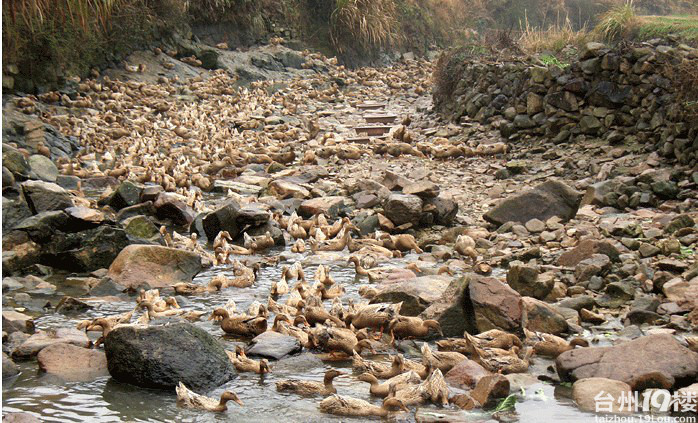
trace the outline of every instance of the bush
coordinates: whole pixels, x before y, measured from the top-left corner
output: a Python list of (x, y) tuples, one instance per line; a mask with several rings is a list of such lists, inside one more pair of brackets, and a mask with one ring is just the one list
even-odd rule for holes
[(336, 0), (336, 6), (331, 16), (330, 23), (330, 35), (332, 43), (338, 53), (343, 53), (351, 46), (359, 47), (359, 49), (368, 51), (383, 47), (399, 44), (399, 38), (395, 4), (393, 0)]
[(595, 28), (594, 31), (605, 39), (611, 41), (616, 40), (622, 36), (627, 34), (635, 20), (635, 11), (632, 0), (628, 0), (625, 4), (613, 8), (601, 16), (600, 21)]

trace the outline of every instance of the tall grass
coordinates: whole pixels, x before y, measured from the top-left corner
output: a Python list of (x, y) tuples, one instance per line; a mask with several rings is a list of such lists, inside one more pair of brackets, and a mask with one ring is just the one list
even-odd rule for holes
[(545, 29), (531, 26), (528, 21), (527, 16), (520, 24), (521, 34), (519, 38), (519, 45), (521, 49), (528, 53), (553, 52), (558, 52), (569, 45), (580, 47), (591, 39), (590, 33), (584, 27), (575, 31), (570, 20), (567, 16), (563, 22), (558, 22), (549, 26)]
[(615, 7), (605, 13), (600, 17), (600, 21), (594, 29), (594, 31), (605, 39), (611, 41), (615, 40), (628, 33), (634, 22), (636, 17), (634, 5), (632, 0), (628, 0), (623, 4)]
[(396, 13), (396, 6), (394, 0), (336, 0), (336, 6), (330, 18), (330, 38), (334, 47), (339, 53), (343, 53), (350, 46), (369, 51), (400, 43)]

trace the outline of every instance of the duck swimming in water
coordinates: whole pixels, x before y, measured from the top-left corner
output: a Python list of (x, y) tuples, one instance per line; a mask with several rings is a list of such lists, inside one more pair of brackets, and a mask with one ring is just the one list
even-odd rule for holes
[(215, 399), (198, 394), (190, 390), (180, 381), (176, 388), (177, 398), (177, 404), (183, 407), (188, 408), (217, 412), (223, 412), (227, 410), (227, 401), (233, 401), (242, 406), (242, 402), (234, 392), (226, 391), (221, 394), (220, 400)]
[(276, 384), (277, 391), (282, 392), (291, 392), (299, 395), (308, 396), (322, 395), (324, 396), (336, 393), (336, 389), (333, 384), (335, 378), (346, 374), (342, 372), (334, 369), (326, 371), (322, 382), (310, 381), (293, 379), (278, 381)]

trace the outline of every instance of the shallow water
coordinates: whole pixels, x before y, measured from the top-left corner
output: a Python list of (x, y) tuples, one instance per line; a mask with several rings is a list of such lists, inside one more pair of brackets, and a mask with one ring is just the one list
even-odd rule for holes
[[(351, 374), (351, 362), (324, 363), (308, 352), (304, 352), (300, 355), (272, 363), (272, 373), (262, 376), (245, 373), (207, 394), (216, 398), (226, 388), (235, 391), (244, 403), (244, 408), (230, 402), (229, 412), (220, 414), (193, 411), (177, 407), (174, 392), (148, 390), (117, 382), (106, 376), (90, 382), (66, 382), (39, 372), (35, 361), (19, 362), (22, 372), (14, 382), (4, 384), (2, 402), (4, 412), (23, 411), (35, 414), (43, 421), (161, 421), (204, 422), (230, 420), (250, 422), (275, 420), (295, 422), (370, 420), (366, 418), (342, 418), (321, 414), (316, 407), (322, 398), (303, 398), (290, 394), (278, 393), (275, 388), (275, 381), (288, 378), (321, 380), (325, 370), (332, 366), (344, 369)], [(220, 293), (177, 298), (183, 308), (208, 312), (234, 298), (239, 310), (245, 310), (255, 300), (265, 304), (271, 284), (280, 277), (281, 264), (291, 264), (300, 259), (303, 263), (307, 278), (310, 282), (319, 263), (329, 265), (332, 278), (345, 286), (347, 293), (343, 298), (345, 303), (350, 298), (358, 300), (357, 288), (367, 280), (357, 279), (353, 268), (346, 263), (346, 256), (339, 253), (328, 253), (317, 255), (295, 254), (278, 250), (267, 253), (271, 255), (282, 253), (282, 262), (277, 266), (262, 268), (255, 286), (245, 289), (229, 288)], [(556, 420), (562, 422), (590, 421), (594, 415), (580, 412), (571, 401), (568, 388), (542, 383), (529, 376), (526, 388), (512, 387), (512, 391), (519, 396), (515, 413), (506, 414), (506, 421), (541, 422)], [(56, 313), (48, 313), (36, 319), (37, 328), (42, 329), (74, 325), (79, 320), (129, 311), (135, 305), (131, 302), (95, 303), (95, 308), (78, 316), (69, 317)], [(492, 421), (492, 415), (482, 411), (464, 412), (454, 407), (425, 406), (418, 412), (432, 421)], [(370, 397), (367, 384), (349, 376), (336, 379), (335, 384), (339, 394), (361, 398), (380, 405), (380, 400)], [(223, 336), (221, 328), (204, 319), (196, 324), (220, 338), (230, 350), (238, 340)], [(210, 268), (196, 276), (195, 283), (207, 284), (212, 276), (222, 272), (232, 277), (230, 266)], [(410, 413), (397, 414), (389, 419), (396, 421), (416, 421), (415, 409)], [(545, 374), (552, 363), (539, 360), (533, 369), (536, 374)], [(391, 260), (391, 265), (400, 265), (417, 257), (408, 256), (399, 260)], [(48, 298), (55, 305), (61, 294)], [(405, 356), (420, 359), (408, 351)], [(98, 333), (90, 333), (91, 338), (95, 339)], [(372, 359), (386, 359), (383, 355)]]

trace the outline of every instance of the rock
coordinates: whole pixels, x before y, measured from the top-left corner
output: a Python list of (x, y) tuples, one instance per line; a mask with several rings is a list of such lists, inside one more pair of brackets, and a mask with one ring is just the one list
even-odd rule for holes
[(131, 237), (138, 239), (149, 240), (155, 237), (159, 237), (160, 233), (158, 227), (147, 217), (143, 215), (136, 215), (128, 218), (121, 222), (126, 233)]
[(106, 220), (103, 212), (87, 207), (77, 206), (65, 209), (65, 213), (68, 215), (69, 219), (67, 223), (70, 231), (79, 231), (96, 227)]
[(471, 397), (484, 406), (493, 405), (496, 399), (508, 397), (510, 390), (510, 384), (508, 379), (504, 376), (500, 374), (483, 376), (477, 383), (474, 389), (470, 393)]
[(611, 243), (607, 241), (603, 241), (586, 238), (581, 240), (577, 246), (571, 250), (564, 252), (557, 260), (558, 265), (568, 267), (574, 267), (582, 261), (591, 257), (596, 254), (603, 254), (609, 257), (611, 261), (618, 261), (619, 256), (620, 254), (617, 248)]
[(19, 368), (9, 356), (3, 352), (2, 355), (2, 379), (10, 378), (15, 376), (19, 374), (20, 372)]
[(640, 254), (643, 258), (650, 257), (654, 256), (660, 253), (661, 249), (649, 243), (643, 242), (641, 244), (640, 242), (639, 250)]
[(515, 116), (513, 123), (516, 128), (521, 129), (527, 129), (532, 128), (536, 126), (536, 124), (528, 115), (524, 114), (519, 114)]
[(148, 185), (144, 186), (141, 192), (140, 197), (140, 202), (155, 202), (160, 194), (164, 192), (164, 188), (160, 184), (156, 185)]
[(469, 389), (474, 388), (481, 379), (486, 376), (491, 375), (492, 374), (476, 362), (468, 359), (460, 362), (450, 369), (444, 376), (448, 384), (460, 389)]
[(530, 297), (522, 297), (523, 312), (522, 323), (525, 328), (532, 331), (548, 333), (558, 335), (567, 332), (569, 326), (567, 321), (563, 315), (557, 311), (551, 306), (544, 302)]
[(602, 127), (602, 123), (599, 119), (592, 115), (585, 115), (580, 119), (579, 124), (580, 130), (585, 134), (596, 135)]
[(544, 111), (544, 105), (543, 98), (539, 95), (532, 92), (529, 92), (527, 95), (526, 107), (527, 107), (526, 113), (531, 116), (535, 115), (535, 114)]
[(432, 214), (434, 215), (433, 222), (438, 225), (448, 226), (452, 224), (458, 212), (458, 204), (452, 199), (441, 196), (434, 198), (426, 198), (424, 202), (423, 212)]
[(582, 295), (571, 298), (566, 298), (557, 303), (557, 306), (563, 308), (567, 308), (579, 311), (579, 310), (584, 309), (593, 309), (595, 304), (595, 300), (591, 296), (585, 295)]
[(202, 270), (201, 257), (193, 252), (167, 247), (147, 245), (130, 245), (122, 250), (110, 266), (107, 276), (114, 282), (126, 288), (135, 290), (141, 287), (149, 288), (163, 288), (179, 282), (190, 283), (195, 275)]
[(598, 56), (601, 51), (607, 47), (603, 43), (595, 42), (587, 42), (580, 52), (580, 60), (584, 60)]
[(321, 213), (328, 217), (336, 218), (342, 213), (344, 208), (348, 205), (348, 199), (342, 196), (330, 196), (326, 197), (322, 197), (305, 200), (302, 202), (298, 210), (298, 214), (304, 217), (309, 218)]
[[(282, 246), (286, 245), (284, 233), (279, 226), (279, 224), (275, 221), (270, 220), (265, 224), (248, 228), (245, 232), (246, 233), (251, 236), (258, 236), (265, 235), (268, 231), (274, 242), (276, 246)], [(235, 241), (244, 242), (244, 236), (238, 236)]]
[(247, 354), (251, 356), (259, 356), (278, 360), (289, 355), (299, 353), (302, 349), (302, 347), (297, 339), (291, 336), (285, 335), (272, 331), (267, 331), (253, 338), (250, 345), (247, 349)]
[(593, 276), (605, 274), (610, 269), (611, 263), (610, 258), (604, 254), (593, 254), (592, 256), (579, 262), (575, 268), (575, 277), (578, 283), (589, 280)]
[(467, 275), (452, 280), (439, 299), (433, 302), (424, 310), (420, 316), (423, 319), (427, 319), (438, 320), (445, 337), (461, 337), (465, 331), (472, 332), (476, 330), (475, 325), (468, 325), (468, 321), (465, 314), (465, 305), (468, 285), (472, 275)]
[(14, 175), (23, 179), (28, 177), (30, 172), (30, 168), (23, 154), (15, 148), (7, 144), (2, 143), (2, 164)]
[(131, 206), (128, 206), (121, 209), (119, 211), (116, 215), (116, 221), (122, 222), (132, 217), (140, 215), (144, 215), (148, 216), (156, 214), (156, 210), (152, 201), (148, 201)]
[(141, 194), (144, 188), (142, 185), (127, 180), (121, 183), (116, 190), (103, 201), (100, 201), (100, 203), (109, 205), (116, 210), (119, 210), (126, 207), (133, 206), (140, 203)]
[(579, 380), (574, 383), (572, 389), (572, 395), (575, 402), (582, 411), (597, 412), (628, 413), (633, 407), (628, 408), (628, 402), (621, 410), (621, 405), (618, 400), (623, 396), (628, 399), (633, 397), (631, 388), (628, 384), (621, 381), (600, 377), (592, 377)]
[(270, 214), (265, 210), (257, 206), (253, 205), (248, 205), (243, 207), (238, 210), (238, 214), (236, 218), (236, 222), (238, 226), (242, 228), (248, 226), (258, 227), (266, 224), (270, 219)]
[(11, 412), (3, 415), (3, 423), (40, 423), (41, 421), (35, 416), (29, 413), (21, 412)]
[(507, 274), (507, 282), (509, 286), (523, 296), (527, 296), (542, 299), (546, 297), (551, 291), (554, 285), (554, 280), (551, 278), (539, 278), (539, 271), (536, 267), (524, 265), (522, 262), (511, 262), (509, 270)]
[(90, 342), (85, 333), (74, 328), (58, 328), (60, 329), (40, 331), (32, 335), (20, 345), (12, 352), (12, 358), (27, 359), (36, 355), (44, 348), (54, 344), (65, 343), (87, 348)]
[(403, 194), (415, 195), (419, 197), (424, 199), (429, 198), (434, 198), (438, 196), (440, 191), (439, 186), (432, 182), (428, 181), (419, 181), (410, 183), (402, 189)]
[[(520, 304), (520, 295), (510, 287), (497, 279), (489, 277), (473, 277), (470, 281), (468, 288), (469, 297), (468, 295), (469, 302), (465, 302), (467, 307), (472, 307), (477, 331), (481, 332), (493, 329), (501, 329), (507, 331), (513, 331), (520, 328), (522, 311)], [(468, 315), (467, 309), (466, 307), (466, 315)]]
[[(34, 333), (35, 327), (34, 321), (32, 317), (22, 313), (11, 310), (2, 310), (2, 330), (8, 334), (13, 332), (18, 331), (30, 334)], [(5, 289), (3, 286), (3, 292)]]
[(74, 233), (56, 233), (49, 243), (43, 245), (42, 263), (56, 268), (79, 272), (87, 272), (108, 267), (130, 242), (127, 235), (123, 229), (107, 225), (103, 225), (96, 228)]
[(93, 307), (85, 302), (69, 296), (64, 296), (59, 302), (56, 307), (56, 312), (62, 314), (71, 315), (81, 313), (93, 308)]
[(35, 180), (30, 180), (21, 184), (25, 198), (29, 206), (33, 213), (40, 213), (45, 211), (62, 210), (74, 206), (71, 196), (65, 189), (54, 183)]
[(28, 164), (30, 168), (30, 177), (33, 179), (39, 179), (48, 182), (57, 182), (58, 170), (54, 163), (48, 158), (42, 155), (31, 155), (28, 160)]
[(234, 238), (240, 233), (241, 229), (236, 221), (240, 208), (239, 204), (235, 200), (231, 199), (218, 208), (204, 217), (203, 216), (202, 225), (206, 236), (210, 243), (213, 241), (220, 231), (228, 231), (230, 235)]
[(577, 112), (579, 109), (579, 101), (577, 97), (571, 92), (566, 85), (566, 90), (553, 93), (546, 96), (547, 103), (555, 107), (563, 110), (569, 112)]
[(675, 232), (680, 229), (695, 226), (695, 222), (692, 217), (686, 214), (682, 214), (674, 218), (665, 226), (664, 230), (667, 234), (671, 234)]
[(539, 185), (532, 189), (520, 194), (516, 194), (500, 202), (482, 217), (489, 222), (500, 225), (510, 221), (514, 222), (523, 223), (535, 218), (544, 221), (554, 216), (560, 217), (562, 221), (566, 221), (575, 216), (581, 199), (581, 194), (560, 181), (550, 180)]
[(107, 336), (104, 343), (109, 373), (114, 379), (141, 387), (172, 390), (180, 381), (194, 391), (206, 391), (221, 385), (235, 376), (233, 366), (219, 341), (202, 329), (188, 323), (181, 322), (166, 325), (142, 327), (136, 326), (123, 326), (113, 329)]
[(282, 199), (289, 198), (310, 198), (310, 191), (301, 185), (297, 183), (286, 180), (277, 179), (273, 181), (269, 184), (269, 191), (278, 198)]
[(383, 283), (378, 285), (378, 294), (371, 299), (371, 303), (394, 303), (403, 302), (400, 314), (408, 316), (416, 316), (423, 312), (429, 305), (440, 299), (450, 284), (451, 278), (447, 276), (433, 275), (435, 276), (422, 276), (415, 279), (398, 282), (388, 283)]
[(99, 350), (83, 348), (69, 344), (62, 343), (50, 345), (40, 351), (37, 356), (39, 367), (44, 372), (58, 376), (63, 380), (78, 381), (89, 381), (100, 377), (109, 375), (107, 368), (107, 361), (105, 353)]
[(561, 380), (576, 380), (593, 377), (599, 377), (617, 380), (629, 383), (644, 375), (656, 372), (661, 373), (676, 383), (683, 383), (694, 380), (698, 377), (698, 354), (683, 346), (669, 334), (657, 334), (642, 337), (610, 347), (596, 347), (575, 349), (561, 354), (556, 360), (556, 368)]
[(546, 228), (545, 223), (538, 219), (532, 219), (528, 221), (527, 221), (524, 226), (531, 233), (539, 233), (543, 232)]
[(384, 214), (391, 222), (398, 226), (408, 223), (412, 223), (413, 225), (417, 225), (422, 214), (422, 200), (417, 195), (399, 194), (391, 194), (386, 201), (384, 205)]
[(194, 219), (196, 212), (185, 203), (186, 199), (179, 195), (172, 193), (161, 193), (153, 204), (156, 210), (156, 216), (161, 219), (169, 219), (173, 224), (181, 226), (188, 226)]
[(12, 228), (17, 224), (21, 222), (25, 219), (32, 216), (32, 212), (29, 207), (23, 196), (19, 196), (17, 199), (12, 199), (2, 196), (2, 230), (5, 231)]
[(660, 180), (651, 184), (652, 191), (659, 197), (663, 199), (674, 199), (678, 195), (679, 191), (677, 184), (672, 181), (664, 180)]

